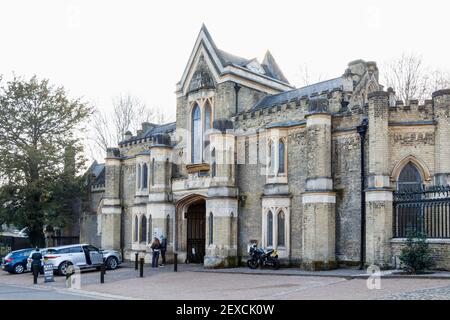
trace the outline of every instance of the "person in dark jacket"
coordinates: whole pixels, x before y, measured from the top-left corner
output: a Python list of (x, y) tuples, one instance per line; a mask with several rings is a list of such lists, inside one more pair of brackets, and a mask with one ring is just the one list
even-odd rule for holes
[(155, 236), (151, 245), (151, 248), (153, 252), (152, 257), (152, 268), (157, 268), (158, 266), (158, 262), (160, 250), (160, 244), (161, 246), (159, 239), (156, 237)]
[(36, 248), (34, 253), (32, 254), (31, 258), (32, 260), (31, 265), (31, 269), (33, 273), (33, 275), (36, 279), (38, 277), (41, 266), (42, 260), (42, 255), (38, 248)]
[(161, 241), (160, 248), (162, 260), (162, 264), (159, 266), (164, 266), (166, 261), (165, 256), (167, 249), (167, 238), (165, 236), (161, 236)]

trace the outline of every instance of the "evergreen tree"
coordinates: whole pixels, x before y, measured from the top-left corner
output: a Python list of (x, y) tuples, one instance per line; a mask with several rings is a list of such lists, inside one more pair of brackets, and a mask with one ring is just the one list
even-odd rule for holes
[(82, 145), (79, 138), (82, 125), (92, 112), (92, 108), (79, 99), (69, 99), (64, 88), (50, 85), (48, 80), (40, 80), (34, 75), (29, 81), (15, 76), (11, 81), (4, 83), (0, 82), (0, 221), (22, 228), (26, 227), (32, 244), (42, 246), (44, 242), (43, 227), (48, 224), (63, 227), (70, 221), (70, 208), (75, 200), (81, 196), (82, 189), (82, 179), (75, 174), (84, 166), (85, 160), (82, 154)]
[(403, 267), (407, 272), (416, 274), (432, 267), (434, 264), (430, 251), (429, 245), (426, 241), (426, 237), (423, 233), (410, 231), (408, 232), (406, 246), (403, 248), (399, 257)]

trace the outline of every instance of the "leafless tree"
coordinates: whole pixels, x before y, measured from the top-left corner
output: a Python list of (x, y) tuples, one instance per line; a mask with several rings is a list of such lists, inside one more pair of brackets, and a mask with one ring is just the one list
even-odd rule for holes
[(385, 82), (388, 87), (392, 87), (396, 93), (397, 99), (405, 101), (406, 104), (412, 99), (418, 99), (420, 102), (430, 98), (432, 92), (444, 88), (450, 84), (450, 75), (443, 71), (436, 69), (432, 69), (425, 65), (422, 56), (403, 53), (400, 58), (392, 60), (385, 66), (384, 77)]
[(431, 72), (430, 77), (430, 81), (429, 86), (430, 90), (430, 94), (433, 92), (438, 90), (450, 88), (450, 72), (449, 72), (436, 69)]
[(91, 144), (88, 148), (92, 158), (103, 158), (108, 147), (116, 146), (119, 142), (123, 140), (126, 132), (129, 131), (135, 135), (140, 128), (143, 122), (150, 122), (160, 124), (164, 122), (164, 115), (158, 110), (149, 108), (139, 99), (129, 94), (113, 97), (113, 108), (112, 112), (105, 112), (97, 109), (91, 119), (91, 131), (89, 134)]
[(310, 71), (308, 66), (305, 62), (305, 64), (301, 65), (299, 69), (299, 73), (298, 74), (300, 78), (300, 86), (302, 87), (311, 85), (315, 83), (321, 82), (326, 77), (322, 74), (317, 74), (313, 72)]

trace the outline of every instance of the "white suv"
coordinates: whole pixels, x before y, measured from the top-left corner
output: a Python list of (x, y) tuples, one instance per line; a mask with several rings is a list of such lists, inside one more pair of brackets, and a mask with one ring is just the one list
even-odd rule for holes
[(66, 275), (70, 266), (73, 265), (79, 267), (80, 269), (93, 268), (98, 268), (99, 270), (104, 261), (107, 269), (114, 270), (122, 261), (121, 257), (119, 252), (114, 250), (101, 250), (89, 244), (80, 244), (76, 245), (71, 245), (52, 248), (51, 251), (44, 255), (44, 259), (49, 263), (53, 264), (53, 269), (61, 275)]

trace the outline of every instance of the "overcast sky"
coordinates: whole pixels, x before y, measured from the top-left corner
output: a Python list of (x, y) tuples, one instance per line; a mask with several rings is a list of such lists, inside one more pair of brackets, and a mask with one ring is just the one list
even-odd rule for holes
[(266, 50), (270, 50), (290, 82), (297, 87), (302, 84), (301, 66), (307, 65), (311, 73), (329, 78), (340, 76), (344, 71), (348, 62), (357, 59), (373, 60), (380, 63), (399, 56), (404, 52), (422, 54), (425, 61), (439, 68), (450, 70), (449, 34), (450, 29), (448, 1), (363, 1), (273, 1), (226, 0), (222, 1), (123, 1), (67, 0), (41, 1), (0, 0), (0, 74), (10, 77), (13, 71), (18, 75), (46, 77), (56, 84), (64, 85), (73, 96), (82, 96), (104, 110), (111, 107), (111, 98), (122, 93), (130, 93), (139, 97), (152, 107), (159, 107), (174, 121), (175, 107), (175, 84), (179, 81), (201, 26), (204, 21), (218, 47), (228, 52), (248, 58), (257, 57), (261, 62)]

